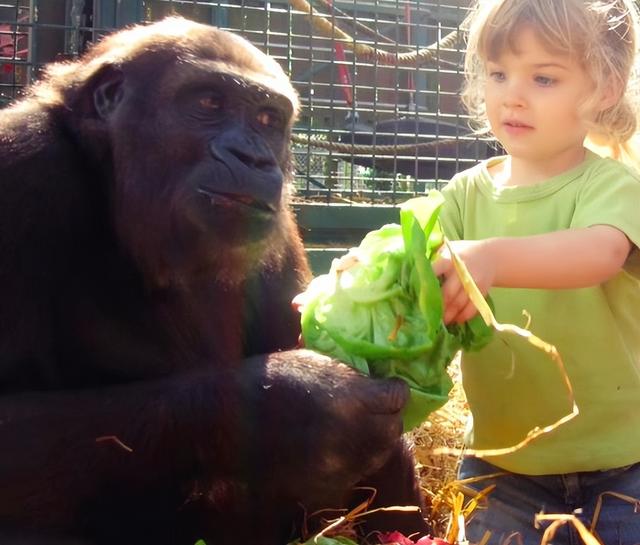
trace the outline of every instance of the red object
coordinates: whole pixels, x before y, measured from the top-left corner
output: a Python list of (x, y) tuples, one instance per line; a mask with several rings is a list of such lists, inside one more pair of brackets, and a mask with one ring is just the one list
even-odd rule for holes
[(13, 68), (12, 64), (6, 63), (4, 63), (2, 69), (3, 67), (3, 73), (8, 74), (12, 73)]
[[(337, 65), (339, 80), (342, 86), (342, 91), (347, 105), (351, 106), (353, 103), (353, 97), (350, 74), (346, 65), (346, 58), (344, 46), (341, 42), (335, 42), (334, 44), (335, 58)], [(329, 5), (332, 5), (332, 0), (329, 0)]]
[(343, 44), (336, 42), (334, 46), (335, 50), (335, 57), (339, 64), (337, 65), (340, 82), (343, 86), (342, 88), (346, 103), (350, 106), (353, 104), (353, 99), (350, 75), (346, 65), (346, 58)]
[(395, 531), (380, 535), (380, 542), (383, 544), (412, 545), (415, 545), (413, 541), (405, 536), (401, 532)]

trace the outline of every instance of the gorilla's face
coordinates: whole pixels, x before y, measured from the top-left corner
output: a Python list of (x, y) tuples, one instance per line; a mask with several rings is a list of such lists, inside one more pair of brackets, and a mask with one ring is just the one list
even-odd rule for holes
[(241, 79), (237, 75), (221, 72), (208, 73), (202, 81), (193, 80), (177, 93), (175, 101), (177, 136), (183, 131), (193, 136), (200, 153), (199, 161), (186, 166), (186, 182), (189, 193), (198, 195), (196, 224), (200, 224), (223, 244), (241, 244), (262, 240), (277, 223), (283, 200), (284, 164), (292, 106), (286, 98), (261, 87), (253, 82)]
[(114, 162), (114, 204), (118, 229), (133, 256), (146, 272), (160, 277), (175, 273), (190, 275), (199, 270), (225, 277), (225, 271), (245, 271), (264, 258), (265, 247), (272, 254), (278, 254), (283, 240), (286, 195), (290, 172), (289, 140), (296, 107), (295, 96), (285, 76), (271, 60), (263, 65), (255, 62), (256, 50), (249, 50), (252, 65), (244, 67), (238, 64), (244, 57), (220, 58), (219, 37), (215, 49), (206, 50), (206, 35), (202, 46), (169, 58), (160, 56), (149, 63), (150, 52), (140, 62), (132, 61), (122, 67), (106, 70), (94, 92), (95, 106), (107, 125)]

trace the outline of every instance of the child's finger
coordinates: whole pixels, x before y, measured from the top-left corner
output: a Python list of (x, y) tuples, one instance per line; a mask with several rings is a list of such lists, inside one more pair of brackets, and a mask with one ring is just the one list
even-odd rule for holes
[(465, 309), (469, 301), (468, 296), (464, 290), (461, 283), (458, 280), (455, 287), (456, 289), (455, 293), (450, 293), (450, 297), (445, 299), (445, 306), (444, 321), (448, 324), (455, 320), (458, 315)]
[(466, 322), (472, 318), (477, 314), (477, 309), (474, 303), (470, 300), (468, 300), (466, 305), (462, 309), (453, 320), (456, 323), (461, 324)]
[(301, 313), (304, 306), (307, 302), (309, 295), (305, 292), (303, 292), (298, 294), (292, 299), (291, 304), (292, 309)]
[(464, 291), (459, 279), (456, 273), (452, 271), (447, 275), (445, 275), (442, 284), (441, 289), (444, 302), (446, 307), (447, 306), (454, 301), (455, 301), (461, 291)]

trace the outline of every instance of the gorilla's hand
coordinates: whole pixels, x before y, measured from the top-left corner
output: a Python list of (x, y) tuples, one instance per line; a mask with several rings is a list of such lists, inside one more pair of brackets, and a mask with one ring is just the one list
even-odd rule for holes
[(401, 412), (408, 398), (408, 389), (402, 381), (372, 379), (332, 359), (307, 350), (299, 350), (246, 360), (253, 369), (244, 371), (259, 383), (252, 385), (248, 395), (253, 398), (250, 404), (255, 412), (251, 420), (252, 453), (250, 466), (254, 475), (262, 482), (260, 487), (276, 494), (294, 498), (312, 498), (320, 503), (336, 500), (337, 491), (344, 491), (381, 467), (397, 445), (402, 432)]

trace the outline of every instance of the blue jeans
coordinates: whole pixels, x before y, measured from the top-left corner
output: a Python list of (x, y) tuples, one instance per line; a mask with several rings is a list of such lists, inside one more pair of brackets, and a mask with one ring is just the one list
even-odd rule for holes
[[(538, 545), (549, 522), (542, 522), (539, 530), (534, 527), (534, 516), (542, 512), (546, 514), (575, 514), (589, 529), (599, 496), (604, 492), (613, 492), (640, 499), (640, 463), (625, 467), (610, 470), (538, 476), (530, 476), (506, 472), (480, 459), (468, 457), (463, 460), (458, 477), (464, 479), (497, 473), (502, 475), (481, 480), (468, 486), (478, 491), (493, 483), (497, 486), (489, 495), (485, 508), (476, 509), (473, 517), (466, 527), (468, 540), (472, 543), (479, 542), (487, 530), (491, 531), (490, 545), (498, 545), (515, 532), (520, 533), (522, 540), (512, 538), (510, 544)], [(604, 545), (634, 545), (640, 543), (640, 508), (640, 501), (637, 506), (612, 496), (604, 496), (595, 531)], [(552, 541), (553, 545), (577, 545), (582, 543), (572, 523), (560, 527)]]

